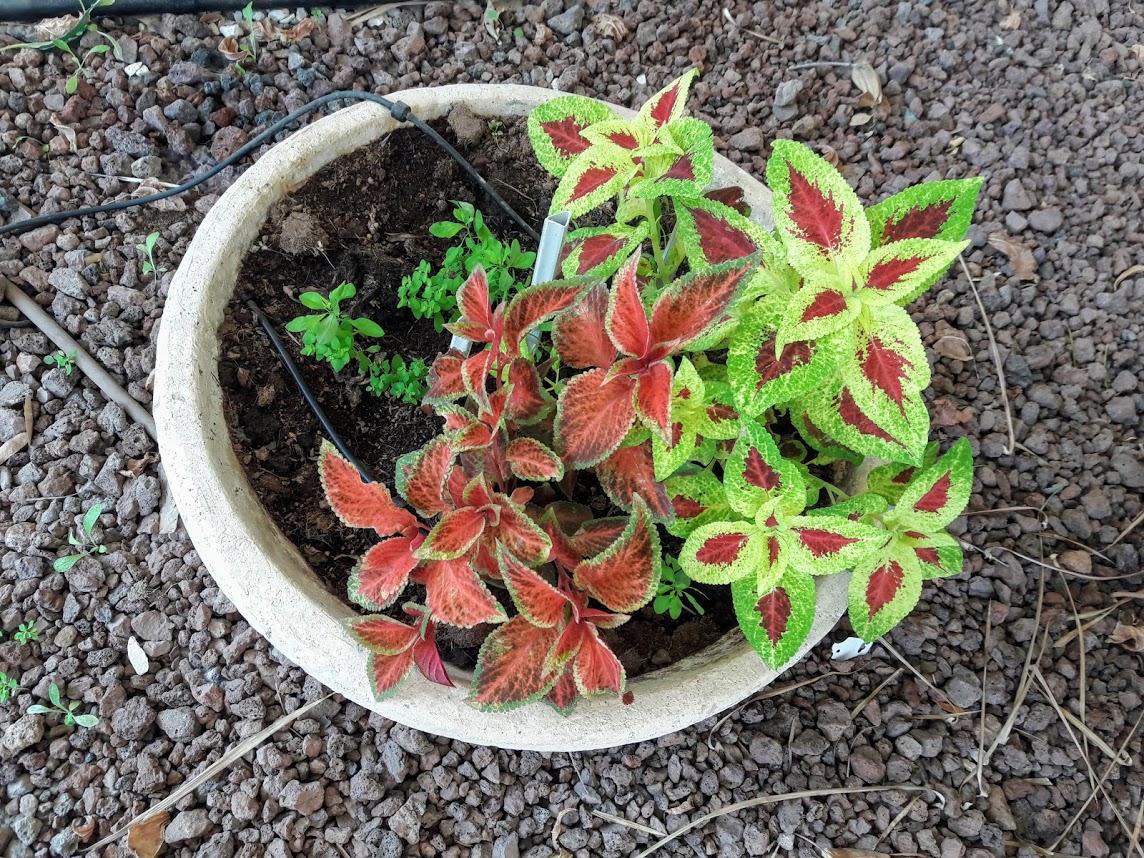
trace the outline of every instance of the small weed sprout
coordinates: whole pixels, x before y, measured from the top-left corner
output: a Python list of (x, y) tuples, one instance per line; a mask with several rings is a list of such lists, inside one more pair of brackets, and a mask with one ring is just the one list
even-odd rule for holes
[(154, 249), (160, 233), (156, 231), (149, 234), (143, 242), (135, 246), (138, 252), (145, 257), (142, 264), (142, 273), (145, 275), (152, 275), (166, 271), (166, 267), (157, 267), (154, 258)]
[(423, 360), (418, 358), (407, 363), (401, 355), (394, 355), (384, 360), (371, 362), (370, 375), (367, 383), (370, 391), (377, 395), (388, 394), (393, 398), (409, 404), (418, 404), (426, 392), (426, 380), (428, 369)]
[(0, 703), (7, 702), (15, 691), (17, 687), (17, 683), (15, 678), (10, 678), (2, 671), (0, 671)]
[[(79, 14), (69, 30), (57, 38), (39, 42), (13, 44), (0, 48), (0, 51), (28, 48), (44, 51), (54, 48), (71, 57), (76, 65), (76, 69), (65, 83), (65, 90), (69, 95), (75, 93), (78, 87), (80, 77), (90, 80), (92, 76), (87, 67), (88, 60), (92, 57), (112, 52), (117, 59), (123, 60), (122, 50), (117, 42), (90, 20), (94, 9), (111, 6), (116, 0), (95, 0), (89, 6), (78, 0)], [(95, 46), (79, 56), (73, 48), (71, 44), (79, 41), (89, 31), (106, 40), (108, 44)]]
[(74, 350), (70, 353), (66, 353), (61, 350), (49, 355), (44, 358), (44, 362), (50, 365), (53, 365), (65, 371), (65, 375), (70, 376), (74, 369), (74, 365), (78, 350)]
[(49, 689), (49, 698), (53, 706), (49, 707), (38, 704), (31, 705), (28, 709), (28, 714), (59, 714), (63, 715), (65, 726), (77, 726), (88, 728), (93, 727), (98, 723), (98, 717), (91, 714), (78, 714), (74, 711), (79, 704), (75, 701), (68, 701), (65, 707), (61, 700), (61, 694), (58, 686), (53, 683)]
[(447, 251), (440, 269), (434, 273), (430, 264), (423, 259), (412, 274), (404, 277), (398, 291), (399, 306), (408, 308), (417, 319), (431, 319), (438, 333), (455, 317), (457, 289), (477, 267), (483, 268), (487, 277), (491, 300), (495, 303), (503, 301), (517, 288), (517, 273), (530, 271), (535, 259), (535, 253), (522, 251), (517, 240), (505, 244), (495, 238), (485, 223), (483, 215), (471, 203), (454, 201), (453, 219), (432, 224), (428, 230), (434, 237), (451, 240), (461, 234), (461, 239)]
[(356, 288), (352, 283), (342, 282), (327, 297), (316, 291), (304, 292), (298, 296), (299, 302), (316, 313), (295, 317), (285, 326), (289, 332), (302, 333), (302, 354), (327, 361), (335, 371), (339, 371), (352, 360), (356, 360), (361, 373), (368, 373), (372, 355), (378, 351), (378, 346), (359, 347), (357, 337), (379, 338), (385, 335), (381, 327), (367, 318), (347, 318), (340, 304), (356, 295)]
[(21, 623), (14, 635), (14, 639), (22, 645), (28, 645), (30, 642), (39, 640), (35, 621)]
[(244, 76), (247, 71), (242, 62), (247, 62), (252, 66), (257, 63), (258, 55), (258, 46), (253, 17), (253, 2), (249, 2), (242, 10), (241, 14), (247, 26), (247, 35), (244, 41), (240, 43), (239, 50), (242, 54), (241, 58), (235, 61), (235, 69)]
[(68, 537), (69, 544), (83, 549), (80, 553), (58, 558), (54, 562), (53, 567), (57, 572), (66, 573), (82, 558), (95, 554), (103, 554), (107, 552), (106, 546), (94, 541), (92, 534), (95, 525), (103, 509), (102, 504), (95, 504), (88, 510), (82, 521), (82, 538), (78, 538), (70, 531)]
[(677, 620), (685, 610), (696, 615), (704, 615), (704, 609), (696, 599), (695, 592), (691, 588), (691, 579), (681, 568), (678, 559), (670, 555), (664, 555), (661, 579), (653, 603), (653, 608), (657, 614), (666, 614), (673, 620)]

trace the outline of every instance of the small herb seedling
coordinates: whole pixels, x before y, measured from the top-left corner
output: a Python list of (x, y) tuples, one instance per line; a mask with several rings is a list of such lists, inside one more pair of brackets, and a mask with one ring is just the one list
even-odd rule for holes
[(387, 394), (393, 398), (409, 404), (419, 403), (425, 394), (428, 369), (422, 359), (418, 358), (407, 363), (401, 355), (395, 355), (382, 361), (376, 361), (371, 364), (368, 388), (376, 395)]
[(662, 575), (653, 604), (653, 609), (660, 614), (668, 614), (672, 620), (677, 620), (684, 610), (700, 615), (704, 615), (704, 609), (695, 598), (695, 592), (691, 587), (691, 580), (681, 568), (677, 559), (670, 555), (664, 555)]
[[(38, 42), (12, 44), (1, 48), (0, 51), (29, 48), (41, 51), (47, 51), (54, 48), (71, 57), (76, 64), (77, 68), (65, 83), (65, 90), (70, 95), (76, 92), (81, 74), (86, 79), (91, 79), (91, 73), (85, 66), (90, 57), (112, 52), (117, 59), (123, 60), (122, 50), (117, 42), (90, 20), (94, 9), (111, 6), (116, 0), (95, 0), (89, 6), (79, 0), (79, 13), (70, 29), (56, 38)], [(95, 46), (79, 57), (71, 45), (83, 37), (89, 31), (106, 40), (108, 44)]]
[(74, 712), (79, 702), (69, 701), (63, 705), (59, 688), (53, 683), (49, 689), (49, 697), (53, 707), (48, 707), (38, 704), (31, 705), (28, 709), (28, 714), (63, 714), (65, 725), (69, 726), (94, 727), (98, 722), (98, 717), (91, 714), (78, 714)]
[(15, 679), (7, 676), (4, 672), (0, 671), (0, 703), (7, 702), (15, 691), (17, 687), (17, 683)]
[(235, 61), (235, 69), (243, 75), (247, 72), (242, 62), (247, 62), (252, 66), (257, 63), (258, 55), (258, 46), (253, 17), (253, 2), (249, 2), (242, 10), (241, 14), (247, 26), (248, 33), (245, 39), (240, 45), (241, 57)]
[(359, 347), (356, 341), (357, 336), (376, 338), (384, 336), (383, 328), (367, 318), (348, 318), (341, 309), (342, 302), (356, 295), (356, 288), (352, 283), (343, 282), (326, 297), (315, 291), (301, 293), (298, 298), (301, 303), (316, 313), (294, 318), (286, 326), (288, 331), (303, 334), (302, 354), (327, 361), (335, 371), (339, 371), (352, 360), (357, 360), (360, 372), (368, 372), (372, 354), (378, 350), (377, 346)]
[(103, 509), (102, 504), (95, 504), (88, 510), (82, 521), (83, 538), (78, 538), (70, 531), (68, 537), (69, 544), (79, 548), (87, 547), (79, 553), (59, 558), (54, 562), (53, 567), (57, 572), (66, 573), (81, 559), (94, 554), (104, 554), (108, 551), (105, 546), (94, 541), (92, 534), (95, 525)]
[(137, 251), (142, 254), (145, 258), (142, 264), (142, 272), (144, 275), (161, 273), (167, 270), (165, 267), (157, 267), (153, 255), (155, 246), (160, 234), (156, 231), (149, 234), (146, 238), (144, 242), (136, 245)]
[(14, 639), (22, 645), (27, 645), (32, 641), (38, 641), (38, 632), (36, 628), (35, 621), (30, 622), (21, 623), (14, 635)]
[(50, 365), (53, 365), (64, 370), (66, 375), (70, 376), (74, 369), (74, 363), (78, 350), (74, 350), (70, 353), (66, 353), (61, 350), (45, 357), (44, 362)]

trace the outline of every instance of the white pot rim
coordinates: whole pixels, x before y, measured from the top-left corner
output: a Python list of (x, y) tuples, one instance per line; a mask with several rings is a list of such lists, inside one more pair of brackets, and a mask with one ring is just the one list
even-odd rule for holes
[[(565, 718), (544, 704), (532, 704), (505, 714), (480, 712), (465, 702), (466, 689), (434, 685), (414, 671), (395, 696), (379, 702), (372, 693), (366, 671), (367, 653), (345, 630), (353, 610), (330, 594), (259, 503), (233, 451), (223, 414), (221, 389), (217, 377), (218, 331), (243, 259), (273, 203), (297, 189), (322, 166), (401, 127), (379, 106), (366, 102), (314, 122), (264, 154), (221, 196), (200, 225), (171, 285), (159, 333), (154, 413), (165, 469), (183, 520), (196, 549), (222, 591), (243, 615), (279, 651), (331, 689), (384, 716), (420, 730), (477, 744), (544, 751), (597, 749), (651, 739), (690, 726), (744, 700), (781, 674), (766, 667), (736, 628), (713, 645), (686, 659), (630, 681), (634, 702), (625, 706), (614, 696), (580, 702), (571, 717)], [(481, 116), (518, 115), (561, 93), (519, 85), (456, 85), (396, 92), (390, 98), (405, 102), (422, 119), (438, 119), (460, 102)], [(813, 628), (793, 664), (834, 626), (846, 607), (847, 575), (818, 579), (818, 607)], [(717, 155), (716, 184), (740, 184), (757, 220), (770, 227), (770, 194), (763, 185)]]

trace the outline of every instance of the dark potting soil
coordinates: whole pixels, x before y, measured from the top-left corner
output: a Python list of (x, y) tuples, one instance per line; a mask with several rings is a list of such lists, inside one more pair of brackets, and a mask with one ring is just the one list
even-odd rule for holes
[[(397, 305), (400, 281), (422, 258), (437, 267), (451, 243), (429, 235), (430, 224), (450, 217), (454, 199), (476, 204), (500, 240), (518, 239), (526, 249), (533, 242), (438, 148), (413, 129), (403, 129), (330, 164), (271, 211), (240, 270), (238, 287), (219, 331), (222, 345), (219, 366), (227, 422), (235, 452), (262, 504), (333, 594), (345, 600), (349, 574), (356, 561), (377, 539), (375, 533), (343, 527), (326, 504), (318, 478), (317, 453), (325, 435), (244, 302), (252, 297), (271, 320), (307, 384), (349, 449), (379, 478), (391, 486), (396, 459), (426, 443), (438, 430), (440, 421), (426, 409), (367, 392), (351, 364), (338, 373), (313, 358), (300, 356), (301, 338), (284, 331), (289, 319), (307, 312), (297, 300), (299, 293), (314, 289), (326, 294), (344, 280), (354, 283), (358, 292), (344, 307), (349, 316), (371, 318), (384, 329), (379, 358), (394, 354), (428, 363), (448, 346), (449, 336)], [(523, 120), (506, 120), (494, 129), (470, 114), (456, 113), (435, 126), (524, 218), (538, 225), (543, 219), (556, 182), (539, 167), (529, 145)], [(707, 610), (702, 618), (684, 613), (677, 622), (646, 607), (607, 637), (631, 677), (684, 658), (711, 644), (736, 624), (728, 588), (698, 586), (698, 598)], [(483, 636), (480, 629), (441, 635), (443, 655), (458, 666), (472, 667)]]

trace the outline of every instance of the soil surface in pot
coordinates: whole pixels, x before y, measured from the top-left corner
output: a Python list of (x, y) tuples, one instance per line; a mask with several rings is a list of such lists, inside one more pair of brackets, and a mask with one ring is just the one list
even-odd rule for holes
[[(220, 380), (224, 391), (226, 419), (235, 450), (258, 497), (282, 532), (295, 544), (332, 593), (345, 600), (349, 574), (356, 561), (377, 539), (375, 533), (342, 527), (324, 500), (315, 459), (324, 433), (244, 302), (252, 297), (271, 320), (314, 395), (350, 450), (390, 486), (397, 458), (427, 442), (438, 431), (439, 419), (421, 408), (367, 392), (351, 364), (338, 373), (314, 358), (300, 356), (301, 339), (284, 331), (289, 319), (308, 312), (295, 297), (307, 289), (327, 293), (344, 280), (354, 283), (358, 292), (344, 307), (349, 316), (373, 319), (385, 330), (379, 357), (396, 354), (429, 362), (448, 346), (448, 337), (397, 305), (400, 280), (424, 258), (437, 268), (451, 242), (431, 237), (428, 226), (450, 217), (455, 199), (476, 204), (497, 238), (531, 248), (530, 238), (468, 179), (454, 161), (414, 130), (400, 130), (327, 166), (273, 209), (239, 271), (238, 287), (221, 328)], [(513, 207), (532, 223), (542, 222), (556, 181), (539, 167), (529, 145), (523, 120), (505, 120), (495, 127), (465, 111), (435, 125)], [(631, 677), (673, 663), (710, 645), (736, 624), (728, 588), (696, 586), (697, 597), (706, 610), (701, 618), (685, 612), (676, 622), (648, 607), (610, 634), (610, 642)], [(472, 667), (483, 636), (471, 632), (441, 635), (443, 655), (458, 666)]]

